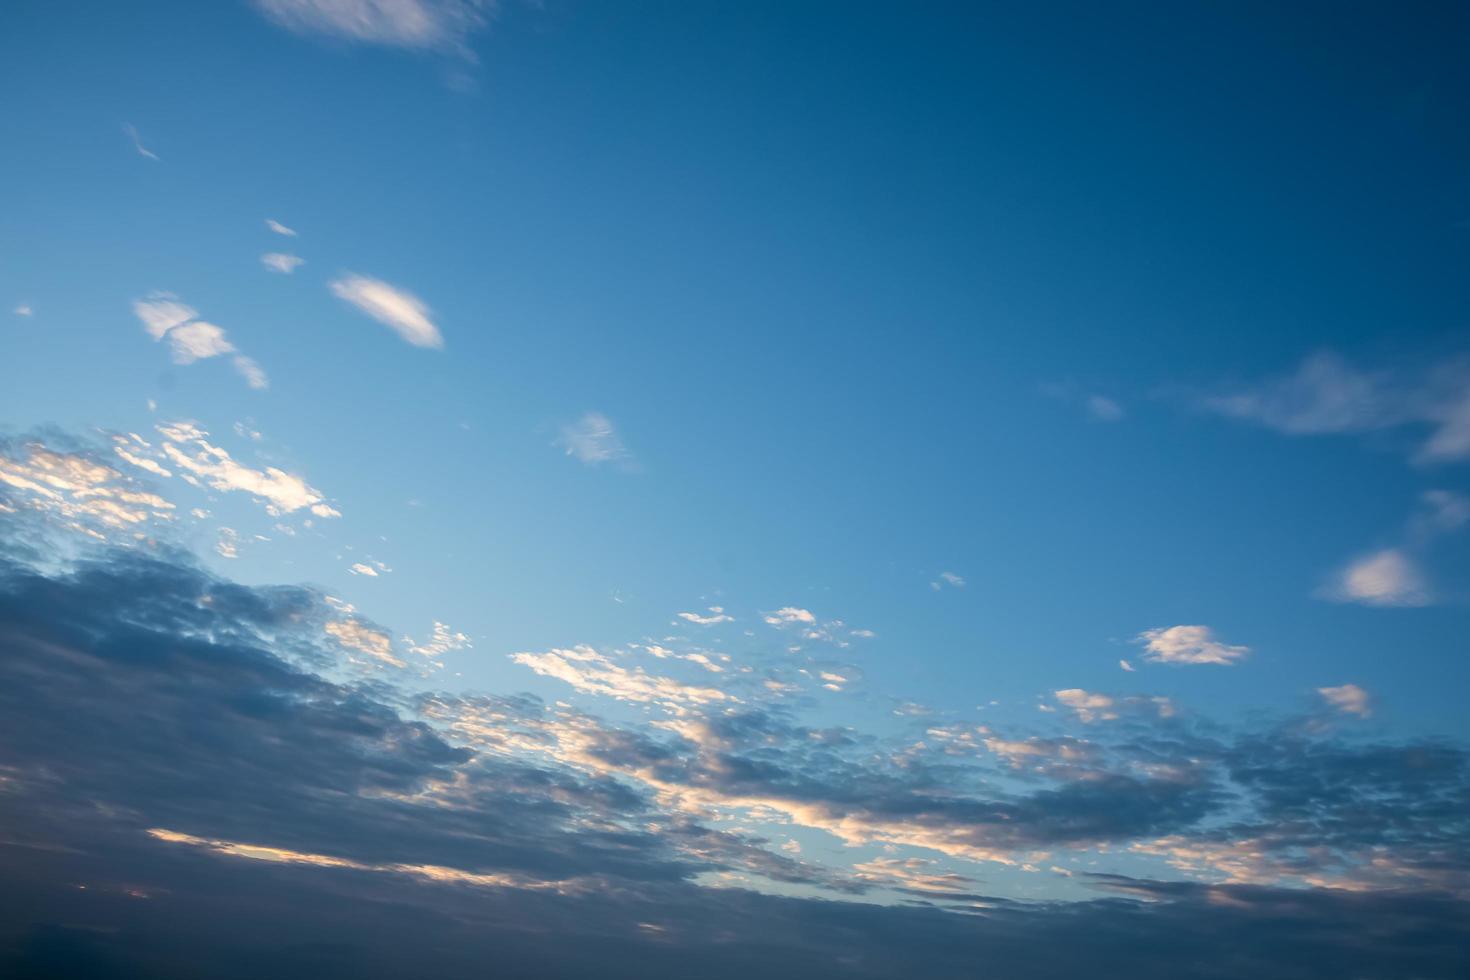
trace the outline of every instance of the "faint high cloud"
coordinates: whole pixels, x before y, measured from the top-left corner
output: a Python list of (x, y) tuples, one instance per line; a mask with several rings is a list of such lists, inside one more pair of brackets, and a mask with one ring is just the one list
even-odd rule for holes
[(1144, 646), (1144, 658), (1152, 662), (1188, 665), (1209, 664), (1229, 666), (1247, 657), (1251, 651), (1246, 646), (1226, 644), (1217, 639), (1210, 627), (1199, 625), (1179, 625), (1174, 627), (1150, 629), (1139, 634), (1135, 641)]
[(330, 282), (329, 287), (334, 294), (396, 332), (404, 341), (415, 346), (437, 349), (444, 347), (442, 334), (429, 318), (430, 311), (426, 304), (416, 296), (380, 280), (351, 274)]
[(1121, 420), (1125, 414), (1119, 403), (1112, 399), (1101, 395), (1092, 395), (1086, 399), (1085, 404), (1089, 415), (1095, 420), (1107, 422), (1113, 422)]
[(160, 157), (149, 149), (145, 147), (137, 130), (132, 124), (124, 124), (123, 129), (130, 139), (136, 152), (141, 156), (154, 161), (160, 161)]
[(273, 232), (280, 235), (290, 237), (297, 237), (298, 232), (274, 219), (266, 218), (265, 223), (268, 229)]
[(577, 421), (563, 426), (555, 444), (563, 448), (567, 454), (588, 465), (595, 465), (628, 459), (630, 455), (619, 437), (611, 420), (600, 412), (588, 411)]
[(935, 591), (939, 591), (947, 586), (953, 588), (963, 588), (966, 584), (966, 580), (959, 575), (950, 571), (942, 571), (935, 580), (930, 582), (931, 589)]
[(1353, 561), (1336, 573), (1319, 592), (1319, 596), (1333, 601), (1358, 603), (1371, 606), (1400, 607), (1424, 606), (1430, 604), (1432, 597), (1423, 575), (1414, 560), (1399, 548), (1388, 548), (1370, 554)]
[(1338, 686), (1318, 687), (1317, 692), (1329, 706), (1344, 713), (1364, 717), (1369, 717), (1372, 713), (1369, 692), (1355, 684), (1348, 683)]
[(254, 0), (255, 6), (272, 21), (296, 33), (321, 35), (342, 40), (419, 50), (456, 51), (467, 55), (466, 37), (485, 25), (495, 8), (494, 0)]
[(13, 311), (14, 315), (22, 317), (31, 317), (33, 314), (33, 308), (27, 303), (21, 303), (15, 307)]
[(678, 612), (678, 617), (688, 622), (699, 625), (712, 625), (734, 621), (734, 617), (727, 614), (722, 606), (712, 606), (707, 609), (707, 615), (690, 612)]
[(290, 274), (298, 267), (304, 264), (305, 260), (292, 254), (271, 252), (260, 255), (260, 261), (265, 267), (279, 273)]
[(1099, 393), (1091, 393), (1071, 382), (1051, 382), (1039, 386), (1043, 395), (1068, 404), (1079, 405), (1091, 420), (1102, 422), (1120, 422), (1126, 415), (1124, 408), (1116, 399)]
[(199, 319), (197, 311), (181, 302), (172, 293), (156, 292), (133, 303), (133, 311), (154, 341), (167, 341), (174, 363), (184, 365), (219, 356), (232, 355), (232, 365), (252, 389), (268, 388), (268, 378), (257, 362), (241, 353), (228, 339), (224, 329)]
[(1229, 394), (1199, 398), (1199, 406), (1221, 415), (1261, 425), (1290, 436), (1365, 433), (1411, 425), (1429, 428), (1430, 434), (1414, 452), (1414, 460), (1425, 463), (1470, 459), (1470, 362), (1460, 360), (1420, 372), (1358, 370), (1334, 352), (1321, 352), (1307, 357), (1294, 374), (1238, 389)]

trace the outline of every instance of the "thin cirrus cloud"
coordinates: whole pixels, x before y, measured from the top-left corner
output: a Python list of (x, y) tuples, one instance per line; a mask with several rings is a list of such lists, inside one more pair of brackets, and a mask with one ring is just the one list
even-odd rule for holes
[(1411, 455), (1416, 462), (1431, 463), (1470, 460), (1470, 363), (1461, 360), (1418, 371), (1387, 370), (1369, 371), (1358, 369), (1333, 352), (1321, 352), (1307, 357), (1293, 374), (1197, 400), (1200, 407), (1216, 414), (1261, 425), (1287, 435), (1359, 434), (1415, 426), (1430, 430)]
[(324, 36), (341, 40), (424, 51), (458, 51), (466, 54), (465, 43), (468, 36), (485, 25), (495, 5), (493, 0), (254, 0), (255, 7), (269, 19), (280, 26), (299, 34)]
[(274, 233), (288, 237), (297, 237), (298, 232), (274, 219), (267, 218), (265, 221), (267, 228)]
[(124, 124), (124, 131), (130, 139), (136, 152), (141, 156), (145, 158), (156, 162), (160, 162), (160, 157), (145, 146), (136, 128), (131, 124)]
[(252, 389), (268, 388), (268, 378), (259, 364), (239, 351), (228, 339), (224, 329), (199, 319), (197, 311), (183, 303), (171, 293), (156, 292), (133, 303), (133, 311), (154, 341), (167, 341), (174, 364), (185, 365), (219, 356), (232, 355), (232, 365)]
[(380, 280), (353, 274), (348, 274), (329, 283), (329, 287), (334, 294), (395, 332), (408, 344), (433, 349), (442, 349), (445, 343), (439, 330), (429, 317), (431, 312), (425, 303), (413, 294)]
[(281, 274), (292, 274), (296, 268), (306, 263), (304, 259), (292, 254), (271, 252), (260, 255), (260, 261), (265, 267)]
[(630, 454), (622, 442), (611, 420), (601, 412), (587, 411), (575, 422), (564, 425), (555, 444), (563, 448), (566, 454), (589, 466), (629, 459)]
[(1210, 627), (1201, 625), (1179, 625), (1171, 627), (1150, 629), (1141, 633), (1135, 640), (1144, 646), (1144, 659), (1157, 663), (1184, 665), (1212, 664), (1226, 666), (1233, 665), (1249, 655), (1250, 650), (1247, 646), (1227, 644), (1217, 639)]

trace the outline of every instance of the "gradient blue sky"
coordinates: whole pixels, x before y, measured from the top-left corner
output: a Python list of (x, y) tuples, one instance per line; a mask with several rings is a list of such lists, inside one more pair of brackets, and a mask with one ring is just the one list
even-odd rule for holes
[[(402, 660), (339, 665), (410, 695), (524, 691), (630, 731), (673, 731), (711, 706), (621, 699), (544, 668), (549, 651), (589, 646), (613, 664), (875, 739), (890, 756), (939, 751), (952, 728), (1004, 739), (1100, 738), (1141, 712), (1219, 729), (1304, 724), (1342, 742), (1468, 737), (1470, 524), (1470, 149), (1465, 11), (1455, 5), (1204, 4), (502, 3), (263, 0), (257, 3), (13, 3), (0, 18), (0, 305), (0, 416), (11, 435), (11, 506), (51, 513), (25, 482), (38, 440), (107, 464), (177, 505), (144, 539), (96, 524), (114, 547), (186, 546), (210, 573), (253, 587), (298, 582), (354, 607)], [(889, 855), (984, 879), (991, 895), (1078, 899), (1067, 875), (935, 851), (915, 841), (843, 843), (816, 825), (729, 801), (713, 826), (798, 844), (808, 859), (841, 870)], [(339, 517), (268, 509), (269, 496), (185, 484), (167, 449), (201, 454), (206, 441), (247, 469), (299, 476)], [(1046, 864), (1173, 880), (1188, 870), (1125, 843), (1047, 850)], [(170, 354), (196, 321), (222, 328), (233, 350), (181, 364)], [(193, 311), (156, 341), (138, 315), (166, 293)], [(977, 749), (994, 785), (1018, 791), (1003, 751)], [(167, 478), (109, 455), (128, 432)], [(415, 660), (437, 623), (462, 640)], [(767, 894), (818, 889), (742, 877)], [(239, 353), (265, 373), (258, 388), (231, 362)], [(376, 320), (363, 309), (370, 290), (392, 309)]]

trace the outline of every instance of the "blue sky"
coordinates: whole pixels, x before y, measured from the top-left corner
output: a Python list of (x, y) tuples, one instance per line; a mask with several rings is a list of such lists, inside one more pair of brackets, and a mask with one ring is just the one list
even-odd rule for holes
[[(1450, 6), (967, 5), (618, 3), (483, 4), (461, 0), (258, 0), (252, 3), (17, 4), (0, 16), (0, 124), (0, 310), (1, 512), (17, 597), (37, 575), (83, 587), (172, 576), (301, 600), (291, 624), (213, 626), (213, 642), (247, 633), (292, 669), (374, 698), (448, 747), (632, 794), (657, 822), (696, 820), (737, 858), (672, 844), (695, 904), (713, 891), (890, 906), (1023, 901), (1093, 904), (1103, 881), (1319, 891), (1425, 889), (1464, 898), (1463, 837), (1399, 841), (1394, 875), (1372, 871), (1390, 837), (1332, 838), (1322, 809), (1319, 867), (1268, 797), (1243, 790), (1272, 738), (1382, 773), (1380, 752), (1464, 751), (1470, 504), (1470, 220), (1463, 13)], [(147, 845), (192, 851), (223, 880), (248, 863), (220, 841), (381, 865), (289, 826), (218, 827), (199, 812)], [(1443, 786), (1395, 785), (1409, 808), (1465, 799), (1463, 759)], [(915, 796), (1015, 809), (1000, 817), (922, 809)], [(465, 855), (465, 874), (498, 875), (493, 858)], [(604, 802), (596, 819), (632, 828), (631, 814)], [(1065, 796), (1108, 785), (1138, 798)], [(1050, 831), (1062, 811), (1094, 830)], [(844, 798), (842, 784), (906, 803)], [(642, 740), (615, 758), (587, 747)]]

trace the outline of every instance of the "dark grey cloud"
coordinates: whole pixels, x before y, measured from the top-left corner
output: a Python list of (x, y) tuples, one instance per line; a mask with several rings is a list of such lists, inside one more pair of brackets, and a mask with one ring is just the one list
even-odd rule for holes
[[(844, 729), (807, 729), (781, 708), (744, 708), (699, 719), (699, 731), (624, 729), (523, 696), (421, 698), (345, 670), (321, 628), (334, 612), (312, 588), (249, 588), (209, 575), (183, 554), (158, 546), (103, 551), (55, 568), (34, 548), (8, 548), (0, 564), (0, 976), (457, 976), (674, 977), (947, 976), (1068, 977), (1085, 971), (1141, 977), (1463, 976), (1470, 965), (1467, 907), (1451, 877), (1465, 866), (1465, 752), (1454, 745), (1354, 745), (1327, 737), (1204, 737), (1181, 725), (1133, 726), (1064, 773), (1011, 779), (1007, 768), (968, 768), (942, 752), (890, 766), (878, 741)], [(983, 878), (953, 889), (906, 888), (917, 908), (782, 897), (700, 884), (698, 874), (731, 871), (840, 896), (862, 894), (871, 884), (776, 852), (758, 836), (709, 828), (695, 814), (663, 811), (630, 769), (647, 769), (672, 786), (783, 799), (1016, 848), (1174, 836), (1201, 845), (1224, 840), (1232, 813), (1293, 861), (1312, 840), (1330, 849), (1377, 849), (1419, 869), (1436, 869), (1371, 893), (1095, 877), (1096, 900), (1029, 905), (986, 896)], [(557, 728), (572, 725), (585, 738), (590, 767), (497, 745), (496, 738), (554, 745)], [(330, 858), (336, 865), (250, 859), (203, 842), (226, 841)], [(472, 708), (488, 734), (472, 743), (452, 728)], [(490, 887), (468, 875), (502, 875), (510, 885)], [(195, 841), (150, 837), (152, 827)]]

